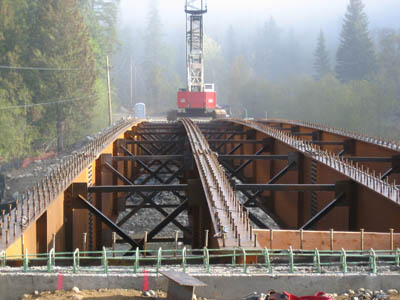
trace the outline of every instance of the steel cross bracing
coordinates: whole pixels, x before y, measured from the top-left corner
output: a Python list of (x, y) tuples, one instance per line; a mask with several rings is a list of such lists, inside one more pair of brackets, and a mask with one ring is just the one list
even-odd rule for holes
[(312, 123), (293, 121), (273, 120), (264, 121), (263, 119), (262, 123), (278, 129), (287, 131), (294, 135), (299, 137), (303, 140), (309, 141), (319, 148), (330, 152), (337, 153), (338, 156), (342, 156), (349, 160), (351, 164), (353, 163), (357, 166), (363, 164), (359, 167), (366, 169), (369, 174), (370, 170), (374, 176), (379, 176), (382, 180), (384, 179), (388, 182), (395, 184), (395, 181), (400, 179), (400, 146), (394, 142), (385, 141), (351, 132)]
[(186, 130), (193, 154), (206, 195), (208, 205), (216, 234), (219, 238), (220, 247), (232, 247), (236, 246), (247, 247), (257, 247), (257, 242), (253, 234), (248, 215), (245, 208), (241, 204), (237, 196), (223, 170), (219, 164), (216, 155), (210, 148), (205, 138), (196, 124), (191, 119), (182, 119), (181, 121)]
[(375, 176), (367, 171), (352, 164), (350, 160), (341, 156), (321, 150), (313, 145), (312, 141), (305, 141), (288, 133), (254, 121), (234, 119), (233, 122), (237, 124), (241, 124), (253, 129), (258, 130), (267, 134), (272, 137), (285, 143), (300, 151), (303, 154), (311, 157), (317, 161), (330, 167), (350, 178), (354, 181), (365, 186), (388, 199), (400, 204), (400, 192), (396, 185), (383, 180)]

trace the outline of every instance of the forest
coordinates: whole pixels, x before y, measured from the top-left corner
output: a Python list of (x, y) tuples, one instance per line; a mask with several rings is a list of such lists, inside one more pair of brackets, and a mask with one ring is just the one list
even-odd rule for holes
[[(113, 98), (115, 110), (129, 111), (135, 102), (145, 102), (151, 115), (161, 115), (176, 107), (176, 91), (185, 86), (185, 35), (183, 26), (167, 32), (159, 0), (146, 0), (147, 11), (145, 24), (134, 20), (129, 24), (120, 23), (120, 0), (0, 0), (0, 164), (11, 160), (52, 150), (60, 152), (80, 138), (98, 131), (108, 125), (107, 106), (106, 57), (112, 57)], [(348, 5), (338, 25), (338, 35), (333, 37), (322, 30), (308, 43), (298, 31), (281, 26), (271, 15), (266, 14), (260, 26), (243, 29), (240, 23), (222, 23), (217, 32), (214, 25), (205, 28), (205, 82), (216, 83), (219, 104), (228, 106), (235, 117), (270, 118), (283, 118), (313, 121), (399, 141), (400, 97), (400, 28), (371, 27), (363, 0), (348, 0)], [(183, 9), (176, 15), (184, 21)]]
[(108, 125), (107, 120), (106, 56), (114, 55), (117, 45), (117, 21), (119, 0), (0, 0), (0, 164), (18, 158), (50, 151), (61, 151), (84, 136), (98, 131)]
[[(312, 45), (308, 45), (308, 39), (294, 29), (281, 27), (272, 16), (266, 15), (263, 24), (255, 28), (243, 28), (246, 24), (220, 22), (207, 26), (212, 14), (213, 1), (208, 1), (209, 11), (205, 18), (205, 80), (216, 84), (219, 103), (230, 107), (234, 117), (271, 118), (284, 118), (313, 121), (391, 139), (399, 140), (400, 100), (400, 28), (384, 28), (376, 26), (371, 28), (363, 0), (347, 0), (347, 9), (337, 23), (338, 36), (326, 35), (322, 29), (312, 40)], [(185, 62), (184, 23), (180, 23), (180, 28), (167, 30), (163, 18), (168, 17), (160, 9), (160, 0), (148, 0), (146, 22), (140, 23), (133, 21), (120, 28), (121, 47), (115, 56), (116, 64), (129, 66), (129, 60), (133, 57), (135, 73), (135, 101), (145, 102), (152, 113), (162, 113), (175, 107), (176, 91), (185, 85)], [(115, 76), (118, 95), (122, 105), (130, 106), (130, 72), (128, 66)], [(184, 21), (183, 9), (176, 14)]]

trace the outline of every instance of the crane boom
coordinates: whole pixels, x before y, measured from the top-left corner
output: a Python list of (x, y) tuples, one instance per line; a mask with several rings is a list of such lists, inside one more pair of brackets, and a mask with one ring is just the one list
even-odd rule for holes
[(186, 25), (186, 30), (187, 34), (186, 41), (187, 67), (187, 90), (193, 92), (204, 92), (204, 70), (203, 47), (203, 16), (207, 11), (207, 5), (205, 0), (186, 0), (186, 4), (185, 9), (187, 22)]

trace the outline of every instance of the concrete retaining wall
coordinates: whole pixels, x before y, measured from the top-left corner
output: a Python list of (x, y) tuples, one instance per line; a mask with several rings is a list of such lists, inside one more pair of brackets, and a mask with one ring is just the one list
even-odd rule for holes
[[(394, 288), (400, 289), (400, 275), (353, 275), (349, 274), (343, 275), (224, 275), (194, 275), (199, 279), (208, 284), (208, 287), (196, 289), (196, 294), (200, 296), (215, 299), (240, 300), (252, 291), (267, 292), (270, 288), (279, 291), (285, 290), (300, 295), (313, 294), (318, 291), (333, 292), (341, 293), (350, 289), (367, 288), (375, 290)], [(0, 277), (1, 300), (17, 300), (25, 294), (32, 293), (36, 290), (41, 291), (56, 290), (59, 280), (59, 274), (18, 274), (12, 275), (2, 273)], [(143, 286), (143, 275), (69, 275), (62, 275), (63, 290), (71, 290), (75, 285), (80, 289), (98, 289), (102, 288), (113, 289), (119, 288), (124, 289), (136, 289), (141, 290)], [(167, 280), (161, 276), (149, 275), (149, 288), (167, 290)]]

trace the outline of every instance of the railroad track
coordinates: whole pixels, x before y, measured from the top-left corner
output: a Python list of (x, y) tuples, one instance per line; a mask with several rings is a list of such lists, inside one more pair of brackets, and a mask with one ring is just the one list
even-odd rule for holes
[(237, 246), (246, 247), (257, 247), (256, 237), (253, 235), (247, 211), (238, 199), (236, 193), (233, 188), (219, 163), (216, 154), (211, 150), (207, 141), (201, 132), (200, 128), (190, 119), (183, 119), (182, 122), (186, 130), (193, 154), (205, 192), (208, 205), (216, 234), (219, 238), (220, 247), (233, 247)]

